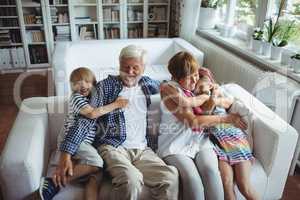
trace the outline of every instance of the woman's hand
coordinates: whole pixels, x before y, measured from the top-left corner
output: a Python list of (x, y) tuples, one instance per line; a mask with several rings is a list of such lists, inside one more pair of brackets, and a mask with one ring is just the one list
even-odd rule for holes
[(228, 114), (225, 118), (227, 119), (225, 119), (226, 123), (230, 123), (234, 125), (234, 126), (243, 130), (246, 130), (248, 126), (246, 122), (242, 119), (240, 115), (236, 113), (232, 113)]

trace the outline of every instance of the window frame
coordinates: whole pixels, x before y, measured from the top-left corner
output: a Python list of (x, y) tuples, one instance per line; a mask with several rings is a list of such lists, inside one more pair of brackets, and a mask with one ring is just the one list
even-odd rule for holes
[[(243, 55), (241, 56), (250, 62), (258, 64), (258, 66), (264, 70), (278, 71), (279, 73), (288, 77), (300, 83), (300, 75), (293, 72), (287, 71), (281, 71), (284, 66), (279, 63), (275, 63), (271, 60), (262, 60), (260, 56), (255, 54), (251, 52), (249, 54), (249, 49), (240, 48), (240, 47), (235, 45), (241, 42), (247, 45), (249, 44), (249, 34), (244, 31), (237, 29), (235, 34), (235, 38), (228, 38), (220, 36), (220, 29), (234, 24), (235, 8), (237, 4), (236, 4), (238, 0), (228, 0), (227, 7), (227, 14), (225, 17), (224, 23), (217, 24), (215, 29), (211, 30), (203, 30), (196, 28), (196, 36), (201, 37), (208, 39), (217, 44), (227, 49), (233, 50), (237, 56)], [(272, 10), (276, 0), (270, 0), (262, 1), (258, 0), (258, 8), (256, 12), (256, 16), (255, 27), (259, 27), (263, 28), (264, 26), (265, 20), (273, 16)], [(285, 48), (296, 53), (300, 53), (300, 47), (292, 45), (283, 48)], [(249, 25), (249, 28), (254, 28), (253, 26)], [(232, 42), (233, 39), (236, 42)]]
[[(264, 26), (265, 20), (273, 16), (272, 10), (274, 5), (276, 2), (276, 0), (266, 0), (264, 1), (258, 0), (258, 8), (256, 11), (256, 17), (255, 26), (247, 25), (245, 26), (249, 26), (246, 28), (252, 30), (256, 27), (258, 27), (263, 28)], [(240, 0), (228, 0), (228, 2), (226, 6), (227, 13), (222, 23), (220, 23), (216, 24), (216, 29), (219, 30), (225, 27), (232, 27), (234, 23), (235, 14), (237, 3)], [(240, 29), (237, 28), (239, 27), (235, 27), (236, 30), (235, 37), (246, 42), (250, 41), (249, 40), (249, 33)], [(296, 45), (292, 43), (287, 47), (283, 47), (290, 50), (295, 51), (295, 53), (299, 52), (300, 54), (300, 47), (296, 46)], [(201, 30), (198, 30), (198, 27), (196, 27), (196, 30), (201, 32)]]

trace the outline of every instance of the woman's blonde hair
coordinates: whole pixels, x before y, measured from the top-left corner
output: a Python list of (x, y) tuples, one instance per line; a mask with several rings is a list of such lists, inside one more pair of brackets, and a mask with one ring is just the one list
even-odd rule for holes
[(170, 60), (168, 64), (168, 69), (172, 76), (175, 80), (179, 80), (188, 76), (194, 73), (199, 70), (199, 65), (196, 59), (190, 53), (182, 51), (174, 55)]
[(96, 79), (94, 73), (89, 69), (85, 67), (82, 67), (78, 68), (72, 71), (71, 75), (70, 76), (70, 82), (74, 84), (74, 83), (78, 81), (85, 80), (87, 82), (91, 82), (95, 87), (96, 83)]

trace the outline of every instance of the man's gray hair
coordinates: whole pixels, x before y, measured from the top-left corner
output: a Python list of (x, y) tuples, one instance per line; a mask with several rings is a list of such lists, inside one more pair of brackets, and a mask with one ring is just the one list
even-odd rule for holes
[(119, 58), (120, 61), (123, 58), (138, 58), (142, 59), (143, 64), (147, 63), (146, 62), (146, 49), (145, 51), (142, 47), (135, 45), (129, 45), (125, 47), (121, 50), (121, 52)]

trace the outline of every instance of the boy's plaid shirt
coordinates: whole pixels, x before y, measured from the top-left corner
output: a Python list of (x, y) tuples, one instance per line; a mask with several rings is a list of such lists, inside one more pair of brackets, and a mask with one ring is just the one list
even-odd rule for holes
[[(97, 126), (97, 132), (94, 143), (94, 146), (97, 147), (102, 144), (108, 144), (117, 147), (125, 141), (126, 137), (125, 120), (123, 111), (121, 109), (117, 109), (97, 119), (89, 119), (84, 117), (80, 117), (69, 130), (63, 141), (60, 146), (60, 151), (64, 151), (73, 155), (77, 152), (78, 147), (85, 138), (88, 133), (90, 128)], [(119, 76), (109, 76), (109, 77), (97, 83), (94, 90), (90, 101), (90, 105), (94, 107), (98, 107), (109, 104), (115, 101), (122, 90), (123, 86)], [(143, 93), (145, 94), (147, 104), (147, 108), (151, 104), (150, 95), (155, 94), (159, 92), (159, 81), (152, 80), (151, 78), (144, 76), (139, 80), (139, 85), (141, 85)], [(155, 150), (157, 146), (157, 140), (150, 136), (148, 129), (146, 135), (148, 146)], [(149, 126), (148, 122), (146, 126)]]

